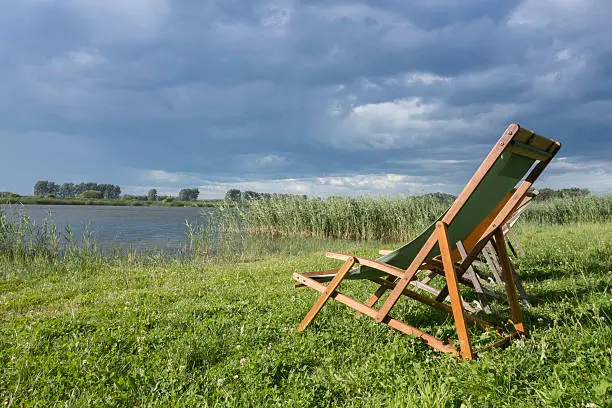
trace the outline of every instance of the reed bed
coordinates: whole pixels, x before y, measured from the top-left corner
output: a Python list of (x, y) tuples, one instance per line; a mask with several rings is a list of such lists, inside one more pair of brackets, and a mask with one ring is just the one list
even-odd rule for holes
[[(452, 203), (452, 199), (431, 195), (426, 196), (398, 198), (343, 198), (335, 197), (326, 199), (310, 198), (281, 198), (269, 200), (253, 201), (245, 205), (227, 203), (213, 216), (227, 225), (238, 227), (250, 234), (272, 236), (294, 236), (358, 240), (407, 241), (412, 239), (438, 218)], [(612, 220), (612, 195), (553, 199), (533, 203), (522, 217), (522, 222), (545, 225), (550, 224), (565, 224), (575, 222), (604, 222)]]
[(592, 196), (560, 198), (543, 201), (537, 201), (530, 205), (522, 217), (522, 221), (542, 225), (560, 225), (578, 222), (600, 223), (612, 220), (612, 195), (604, 196)]
[(323, 200), (315, 198), (287, 198), (252, 202), (241, 212), (242, 224), (246, 226), (249, 233), (277, 236), (301, 236), (358, 240), (405, 240), (413, 238), (444, 212), (451, 202), (447, 199), (428, 196), (421, 197), (391, 198), (342, 198), (334, 197)]
[(80, 237), (75, 235), (70, 225), (61, 230), (58, 228), (51, 214), (41, 222), (36, 222), (19, 207), (9, 212), (0, 207), (0, 258), (26, 263), (42, 261), (63, 261), (85, 265), (94, 266), (106, 260), (125, 258), (124, 254), (115, 249), (104, 257), (96, 241), (86, 225)]

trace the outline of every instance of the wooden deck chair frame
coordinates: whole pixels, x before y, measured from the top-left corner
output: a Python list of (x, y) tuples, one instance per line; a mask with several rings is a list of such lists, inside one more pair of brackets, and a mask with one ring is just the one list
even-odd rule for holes
[[(483, 270), (472, 265), (468, 269), (466, 274), (479, 299), (479, 305), (475, 307), (463, 300), (463, 306), (466, 311), (472, 313), (483, 311), (487, 314), (493, 313), (488, 301), (492, 298), (505, 300), (507, 298), (494, 291), (496, 285), (505, 288), (501, 266), (498, 260), (497, 252), (494, 248), (495, 242), (493, 236), (481, 252), (482, 258), (491, 272), (493, 283), (488, 280)], [(532, 198), (538, 194), (537, 190), (530, 189), (520, 204), (502, 228), (507, 245), (516, 258), (518, 255), (515, 246), (523, 257), (524, 252), (515, 234), (511, 240), (509, 236), (513, 226), (527, 207)], [(420, 280), (415, 279), (409, 284), (420, 290), (437, 296), (441, 291), (429, 283), (438, 274), (444, 274), (439, 271), (435, 272), (428, 269)], [(527, 294), (513, 266), (513, 274), (522, 305), (530, 307)], [(468, 255), (462, 242), (458, 240), (457, 247), (463, 259)], [(381, 249), (378, 254), (387, 255), (393, 251), (386, 249)], [(451, 300), (447, 296), (446, 301)], [(358, 312), (357, 316), (362, 315)]]
[[(491, 324), (475, 316), (465, 313), (458, 285), (459, 281), (469, 286), (470, 282), (463, 276), (492, 237), (498, 245), (499, 257), (504, 277), (506, 292), (515, 331), (485, 349), (507, 343), (513, 338), (527, 335), (517, 295), (502, 228), (522, 202), (528, 191), (562, 146), (559, 142), (548, 139), (522, 128), (517, 124), (512, 124), (505, 131), (453, 204), (435, 225), (435, 228), (405, 270), (380, 261), (358, 256), (327, 252), (326, 256), (343, 261), (343, 266), (336, 270), (324, 271), (334, 274), (327, 287), (316, 278), (322, 272), (296, 273), (292, 277), (302, 286), (307, 286), (322, 293), (297, 328), (298, 332), (303, 331), (312, 321), (330, 298), (346, 305), (361, 313), (404, 333), (415, 336), (438, 351), (452, 354), (471, 361), (478, 352), (472, 349), (468, 327), (468, 321), (486, 330), (493, 328)], [(469, 250), (463, 260), (457, 250), (453, 250), (447, 234), (448, 228), (504, 151), (533, 159), (535, 164), (525, 177), (469, 235), (463, 242)], [(459, 342), (459, 351), (452, 342), (447, 343), (409, 324), (388, 315), (403, 295), (453, 315)], [(387, 275), (385, 279), (376, 277), (368, 279), (378, 284), (379, 288), (365, 304), (338, 292), (339, 285), (356, 264), (375, 269)], [(419, 294), (407, 288), (418, 270), (444, 270), (446, 285), (435, 298)], [(377, 300), (389, 289), (390, 293), (379, 310), (372, 308)], [(427, 258), (437, 244), (441, 254), (436, 258)], [(451, 306), (442, 302), (450, 295)]]
[[(473, 265), (469, 267), (466, 274), (479, 299), (479, 305), (475, 307), (464, 301), (463, 306), (465, 310), (471, 313), (477, 313), (482, 311), (488, 314), (493, 313), (488, 301), (493, 298), (505, 300), (507, 298), (494, 291), (495, 286), (505, 287), (501, 265), (495, 247), (495, 241), (493, 236), (482, 250), (480, 258), (485, 262), (492, 276), (485, 276), (484, 270)], [(538, 194), (537, 190), (530, 189), (502, 228), (506, 244), (515, 257), (526, 255), (512, 228), (533, 198)], [(437, 296), (441, 291), (429, 283), (437, 274), (432, 271), (426, 271), (425, 275), (419, 280), (415, 279), (409, 283), (416, 288)], [(522, 306), (531, 307), (527, 293), (511, 261), (512, 273)], [(463, 259), (468, 255), (462, 242), (458, 240), (457, 247)], [(385, 256), (393, 251), (386, 249), (382, 249), (378, 253)], [(487, 278), (493, 278), (491, 283)]]

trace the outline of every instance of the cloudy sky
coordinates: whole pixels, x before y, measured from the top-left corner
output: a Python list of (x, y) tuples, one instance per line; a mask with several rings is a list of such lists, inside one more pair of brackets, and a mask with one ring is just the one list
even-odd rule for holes
[(5, 0), (0, 15), (0, 190), (29, 194), (36, 179), (120, 184), (127, 193), (145, 193), (151, 186), (175, 195), (180, 188), (200, 186), (201, 197), (221, 197), (228, 188), (321, 195), (369, 195), (418, 194), (434, 191), (457, 193), (509, 123), (515, 122), (563, 143), (563, 149), (538, 185), (556, 188), (578, 185), (599, 193), (612, 193), (612, 3), (608, 0), (536, 0), (518, 1), (468, 0), (392, 1), (126, 0)]

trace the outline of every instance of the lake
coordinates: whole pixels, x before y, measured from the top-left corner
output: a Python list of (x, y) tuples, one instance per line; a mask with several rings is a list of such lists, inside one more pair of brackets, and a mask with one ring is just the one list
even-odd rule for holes
[(37, 223), (41, 223), (47, 218), (51, 217), (61, 233), (65, 234), (65, 226), (70, 225), (74, 233), (75, 238), (80, 239), (85, 228), (90, 231), (92, 237), (102, 249), (117, 247), (125, 248), (130, 246), (145, 250), (158, 249), (168, 251), (176, 251), (188, 243), (185, 225), (186, 220), (193, 224), (204, 222), (203, 214), (212, 212), (211, 208), (179, 207), (137, 207), (38, 205), (14, 206), (2, 206), (10, 213), (20, 209), (30, 216)]

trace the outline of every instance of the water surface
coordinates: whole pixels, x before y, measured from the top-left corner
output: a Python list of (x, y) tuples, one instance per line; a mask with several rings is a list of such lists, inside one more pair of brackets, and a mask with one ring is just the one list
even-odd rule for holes
[(144, 207), (108, 206), (32, 205), (18, 206), (2, 206), (7, 212), (23, 211), (37, 223), (43, 222), (45, 218), (51, 218), (58, 227), (60, 232), (64, 235), (67, 224), (71, 227), (77, 240), (81, 238), (84, 230), (88, 229), (96, 243), (103, 249), (115, 247), (127, 248), (131, 246), (135, 248), (146, 250), (154, 250), (175, 251), (183, 248), (188, 243), (185, 224), (186, 220), (192, 223), (204, 223), (203, 214), (212, 212), (211, 208), (181, 207)]

